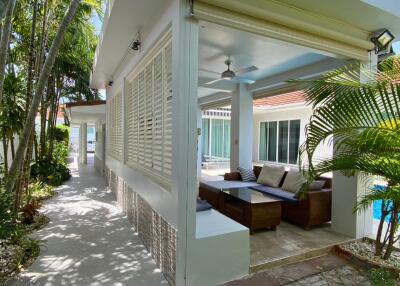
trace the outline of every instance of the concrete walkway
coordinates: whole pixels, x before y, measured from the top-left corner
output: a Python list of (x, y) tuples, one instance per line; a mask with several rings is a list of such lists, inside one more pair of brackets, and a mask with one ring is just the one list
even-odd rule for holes
[(75, 158), (71, 166), (74, 177), (59, 189), (59, 196), (46, 203), (43, 210), (50, 219), (49, 225), (37, 233), (38, 238), (45, 241), (40, 255), (30, 268), (8, 284), (13, 286), (32, 285), (55, 286), (66, 285), (70, 286), (81, 285), (90, 286), (111, 285), (120, 286), (124, 285), (147, 286), (168, 284), (130, 225), (126, 217), (122, 215), (111, 192), (106, 186), (104, 179), (97, 174), (92, 166), (77, 167)]

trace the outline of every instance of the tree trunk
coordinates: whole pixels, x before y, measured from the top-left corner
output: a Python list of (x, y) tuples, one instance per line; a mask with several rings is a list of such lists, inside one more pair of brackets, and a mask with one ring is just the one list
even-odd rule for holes
[(38, 79), (39, 75), (39, 71), (41, 71), (42, 65), (44, 60), (45, 48), (47, 41), (47, 32), (46, 27), (47, 23), (48, 11), (48, 0), (44, 0), (44, 9), (40, 39), (39, 52), (37, 55), (35, 64), (37, 73), (36, 76)]
[(382, 233), (385, 220), (387, 216), (386, 201), (384, 200), (382, 201), (381, 212), (381, 216), (377, 232), (375, 242), (375, 256), (377, 256), (381, 257), (384, 245), (382, 242)]
[(3, 144), (4, 162), (4, 176), (6, 177), (8, 173), (8, 149), (7, 136), (6, 136), (4, 128), (3, 129), (2, 136)]
[(11, 192), (14, 189), (18, 173), (21, 168), (29, 139), (35, 124), (35, 119), (41, 99), (44, 88), (53, 67), (56, 56), (61, 45), (62, 44), (64, 35), (76, 12), (81, 0), (72, 0), (54, 39), (47, 58), (45, 62), (38, 81), (35, 92), (24, 127), (23, 131), (20, 138), (20, 143), (17, 150), (15, 158), (11, 165), (6, 183), (6, 189)]
[(11, 152), (12, 160), (14, 160), (15, 154), (14, 138), (12, 135), (9, 140), (10, 140), (10, 144)]
[(4, 15), (8, 5), (10, 1), (11, 0), (0, 0), (0, 23)]
[(41, 118), (40, 135), (40, 158), (43, 159), (46, 155), (46, 142), (46, 125), (47, 113), (48, 105), (47, 100), (51, 98), (51, 91), (50, 86), (52, 81), (50, 76), (50, 78), (48, 81), (47, 89), (46, 94), (46, 98), (43, 99), (41, 103), (40, 114)]
[(399, 217), (399, 211), (400, 207), (398, 202), (393, 202), (393, 207), (391, 221), (389, 237), (388, 243), (383, 259), (386, 260), (390, 257), (393, 250), (393, 246), (395, 241), (395, 236), (399, 221), (398, 215)]
[(32, 96), (33, 78), (33, 72), (35, 57), (35, 40), (36, 32), (37, 10), (37, 0), (34, 0), (33, 7), (32, 25), (31, 29), (30, 42), (29, 56), (28, 67), (27, 75), (28, 73), (27, 81), (26, 102), (26, 113), (28, 110), (28, 108), (30, 100)]
[(0, 43), (0, 102), (2, 102), (3, 84), (4, 84), (5, 70), (8, 54), (8, 49), (11, 32), (12, 20), (15, 4), (15, 0), (10, 0), (10, 1), (7, 7), (6, 15), (3, 26), (1, 38)]

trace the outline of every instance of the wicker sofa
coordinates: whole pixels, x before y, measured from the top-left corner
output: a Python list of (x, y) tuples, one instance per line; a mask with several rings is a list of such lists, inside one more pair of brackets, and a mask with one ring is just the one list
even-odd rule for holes
[[(325, 182), (323, 189), (319, 190), (308, 191), (303, 198), (295, 198), (290, 195), (287, 196), (288, 193), (279, 188), (271, 188), (260, 185), (251, 187), (249, 188), (274, 196), (276, 196), (283, 200), (282, 205), (282, 219), (289, 221), (302, 226), (303, 228), (308, 229), (313, 226), (322, 224), (331, 220), (332, 182), (330, 178), (316, 178), (319, 180), (324, 180)], [(239, 171), (224, 174), (224, 180), (229, 181), (242, 181)], [(258, 178), (262, 168), (261, 166), (254, 166), (253, 169), (256, 176)], [(282, 186), (286, 176), (286, 172), (280, 183), (280, 187)]]

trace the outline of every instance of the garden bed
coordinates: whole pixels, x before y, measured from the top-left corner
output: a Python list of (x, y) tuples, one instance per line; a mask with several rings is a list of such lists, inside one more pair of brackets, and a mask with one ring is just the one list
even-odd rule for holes
[(338, 255), (347, 259), (367, 269), (375, 268), (379, 268), (392, 273), (395, 277), (399, 277), (400, 273), (400, 250), (396, 248), (393, 251), (391, 257), (387, 260), (383, 260), (382, 258), (374, 256), (374, 240), (367, 238), (361, 239), (335, 246), (335, 250)]
[(15, 229), (15, 232), (11, 239), (0, 239), (0, 285), (4, 285), (7, 281), (19, 272), (33, 263), (33, 262), (40, 253), (40, 241), (30, 237), (30, 233), (34, 230), (39, 230), (49, 223), (49, 218), (42, 214), (40, 214), (35, 216), (34, 222), (32, 224), (22, 225)]

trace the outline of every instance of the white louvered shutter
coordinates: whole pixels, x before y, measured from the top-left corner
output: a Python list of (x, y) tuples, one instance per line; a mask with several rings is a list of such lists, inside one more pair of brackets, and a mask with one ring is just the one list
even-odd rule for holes
[(127, 141), (129, 146), (127, 148), (127, 164), (132, 167), (145, 170), (149, 174), (154, 175), (159, 178), (164, 182), (170, 180), (171, 170), (172, 148), (172, 55), (171, 34), (169, 33), (159, 44), (155, 46), (154, 52), (147, 56), (139, 66), (127, 79), (127, 86), (126, 90), (127, 100)]
[(173, 43), (169, 42), (164, 51), (164, 92), (163, 117), (163, 132), (164, 136), (163, 143), (163, 171), (165, 175), (170, 176), (172, 172), (172, 44)]
[(154, 118), (153, 127), (153, 151), (152, 149), (153, 157), (153, 167), (156, 171), (161, 172), (163, 171), (163, 149), (162, 151), (163, 143), (163, 52), (160, 52), (154, 59), (154, 74), (153, 105), (154, 113), (153, 120)]

